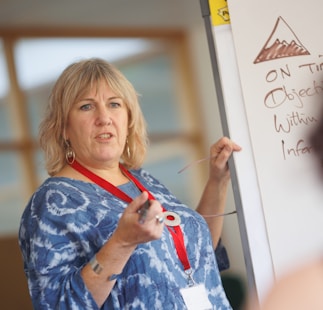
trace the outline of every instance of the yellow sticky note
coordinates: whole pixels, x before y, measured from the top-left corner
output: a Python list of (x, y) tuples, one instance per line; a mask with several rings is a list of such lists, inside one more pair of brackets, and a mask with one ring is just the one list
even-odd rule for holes
[(209, 3), (211, 14), (212, 25), (215, 26), (225, 24), (230, 24), (230, 18), (228, 6), (226, 0), (209, 0)]

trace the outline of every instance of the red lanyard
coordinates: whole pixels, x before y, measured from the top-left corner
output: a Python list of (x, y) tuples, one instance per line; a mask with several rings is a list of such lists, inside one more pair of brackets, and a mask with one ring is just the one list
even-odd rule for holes
[[(75, 160), (70, 166), (91, 180), (95, 183), (103, 188), (115, 196), (129, 203), (132, 201), (132, 198), (115, 186), (109, 182), (95, 174), (80, 164)], [(179, 225), (171, 227), (173, 228), (167, 226), (168, 230), (171, 234), (175, 245), (176, 251), (180, 260), (183, 265), (185, 272), (191, 269), (187, 254), (186, 248), (185, 247), (183, 234), (181, 229)], [(155, 197), (147, 190), (145, 188), (121, 163), (119, 166), (122, 171), (142, 192), (145, 191), (148, 193), (148, 198), (151, 200), (155, 200)], [(162, 211), (166, 211), (164, 207)], [(190, 276), (190, 273), (187, 274)]]

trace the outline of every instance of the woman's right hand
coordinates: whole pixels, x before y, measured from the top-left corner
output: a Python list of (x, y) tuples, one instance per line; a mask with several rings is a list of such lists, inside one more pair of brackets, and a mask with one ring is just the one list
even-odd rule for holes
[(144, 192), (131, 202), (126, 208), (119, 221), (117, 228), (111, 237), (96, 254), (96, 259), (102, 267), (102, 270), (98, 275), (88, 263), (82, 270), (82, 276), (86, 285), (91, 292), (98, 306), (101, 307), (110, 293), (116, 280), (107, 281), (107, 278), (114, 274), (120, 274), (138, 244), (147, 242), (158, 239), (161, 237), (164, 226), (164, 223), (159, 223), (156, 218), (157, 215), (162, 216), (162, 208), (159, 202), (155, 200), (150, 201), (150, 206), (144, 223), (139, 223), (139, 215), (138, 211), (143, 204), (148, 200), (148, 193)]
[(147, 215), (143, 224), (139, 222), (139, 215), (138, 211), (147, 200), (148, 198), (148, 193), (144, 191), (141, 195), (136, 198), (128, 205), (120, 219), (117, 227), (113, 235), (116, 240), (125, 246), (132, 246), (158, 239), (161, 237), (164, 226), (164, 223), (160, 223), (156, 218), (156, 216), (162, 216), (163, 211), (161, 206), (159, 202), (155, 200), (150, 200), (150, 206), (147, 211)]

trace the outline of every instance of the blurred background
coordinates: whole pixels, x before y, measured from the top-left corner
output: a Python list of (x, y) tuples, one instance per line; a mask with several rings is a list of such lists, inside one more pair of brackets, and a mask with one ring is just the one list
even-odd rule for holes
[[(120, 0), (68, 0), (45, 1), (37, 0), (1, 0), (0, 5), (0, 238), (1, 254), (0, 307), (4, 309), (32, 309), (30, 302), (17, 240), (19, 221), (25, 205), (33, 192), (47, 177), (37, 139), (38, 126), (53, 83), (64, 68), (72, 62), (89, 57), (101, 57), (115, 64), (134, 85), (140, 95), (140, 103), (148, 124), (150, 147), (144, 167), (165, 184), (177, 196), (191, 208), (195, 208), (207, 178), (207, 161), (193, 166), (179, 174), (179, 170), (193, 161), (208, 156), (210, 145), (222, 136), (222, 132), (204, 23), (201, 13), (199, 0), (138, 0), (134, 1)], [(225, 216), (223, 242), (227, 249), (231, 264), (230, 269), (222, 273), (226, 289), (235, 309), (239, 309), (240, 300), (246, 285), (245, 265), (236, 214)], [(235, 209), (232, 193), (230, 189), (227, 212)]]

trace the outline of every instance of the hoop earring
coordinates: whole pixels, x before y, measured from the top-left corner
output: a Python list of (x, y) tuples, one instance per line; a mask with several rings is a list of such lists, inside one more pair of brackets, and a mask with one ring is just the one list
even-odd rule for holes
[(126, 143), (126, 149), (127, 155), (130, 160), (131, 157), (131, 153), (128, 140), (127, 138)]
[(66, 160), (67, 163), (71, 165), (72, 164), (74, 163), (76, 155), (75, 154), (74, 150), (72, 148), (69, 140), (65, 140), (66, 150), (65, 156)]

